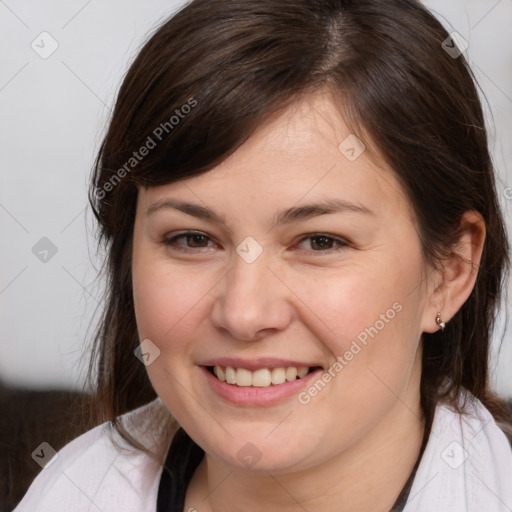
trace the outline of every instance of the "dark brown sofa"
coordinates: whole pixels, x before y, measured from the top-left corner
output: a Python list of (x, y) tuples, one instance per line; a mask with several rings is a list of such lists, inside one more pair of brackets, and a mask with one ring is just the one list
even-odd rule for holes
[(0, 446), (1, 450), (0, 461), (0, 512), (11, 512), (24, 495), (30, 484), (42, 468), (31, 455), (42, 442), (47, 442), (56, 452), (74, 438), (93, 426), (87, 412), (89, 397), (79, 392), (52, 390), (39, 391), (11, 388), (0, 383)]

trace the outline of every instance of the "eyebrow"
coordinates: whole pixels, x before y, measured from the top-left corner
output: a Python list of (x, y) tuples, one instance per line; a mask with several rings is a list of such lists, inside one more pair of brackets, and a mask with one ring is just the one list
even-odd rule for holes
[[(322, 201), (289, 208), (277, 213), (274, 217), (272, 224), (273, 227), (280, 225), (293, 223), (305, 220), (322, 215), (347, 212), (352, 212), (370, 215), (375, 215), (375, 213), (363, 205), (351, 203), (340, 199), (330, 198)], [(146, 215), (149, 216), (157, 211), (168, 208), (177, 210), (197, 218), (226, 225), (225, 219), (209, 208), (201, 205), (192, 203), (167, 199), (156, 202), (148, 208)]]

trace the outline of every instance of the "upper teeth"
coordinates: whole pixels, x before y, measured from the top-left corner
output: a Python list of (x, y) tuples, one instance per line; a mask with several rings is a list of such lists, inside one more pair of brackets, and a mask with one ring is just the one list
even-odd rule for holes
[(282, 384), (286, 381), (294, 381), (297, 377), (301, 378), (308, 374), (310, 367), (280, 367), (271, 369), (265, 368), (252, 371), (242, 368), (234, 368), (229, 366), (224, 369), (220, 366), (214, 366), (213, 370), (218, 379), (229, 384), (233, 384), (242, 387), (267, 387), (272, 384), (275, 385)]

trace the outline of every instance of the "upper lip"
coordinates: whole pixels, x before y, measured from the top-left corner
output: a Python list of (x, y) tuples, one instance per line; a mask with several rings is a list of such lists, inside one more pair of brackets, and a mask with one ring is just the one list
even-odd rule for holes
[(199, 365), (204, 366), (216, 366), (238, 368), (243, 368), (252, 371), (265, 368), (294, 367), (298, 368), (303, 367), (313, 368), (314, 367), (323, 367), (323, 365), (317, 362), (302, 362), (295, 360), (288, 360), (272, 357), (268, 357), (254, 358), (249, 360), (240, 358), (221, 357), (206, 360)]

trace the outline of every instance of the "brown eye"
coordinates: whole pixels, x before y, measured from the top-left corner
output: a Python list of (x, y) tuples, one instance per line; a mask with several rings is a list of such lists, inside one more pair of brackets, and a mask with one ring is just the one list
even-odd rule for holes
[(318, 249), (322, 250), (327, 249), (333, 248), (332, 247), (335, 242), (332, 238), (322, 236), (318, 237), (312, 237), (311, 240), (311, 245), (314, 249)]
[(194, 234), (190, 235), (185, 235), (185, 239), (186, 239), (188, 245), (192, 247), (204, 247), (206, 242), (207, 245), (207, 237), (203, 235), (197, 234)]
[[(303, 242), (308, 242), (309, 248), (316, 252), (332, 252), (332, 250), (339, 250), (348, 247), (349, 243), (344, 240), (329, 236), (325, 234), (314, 234), (306, 237), (302, 239), (299, 245), (305, 243)], [(308, 250), (307, 246), (305, 249)]]
[(207, 244), (212, 241), (208, 236), (202, 233), (194, 232), (185, 232), (172, 237), (166, 238), (161, 242), (166, 246), (184, 252), (193, 252), (192, 249), (210, 248), (214, 246)]

